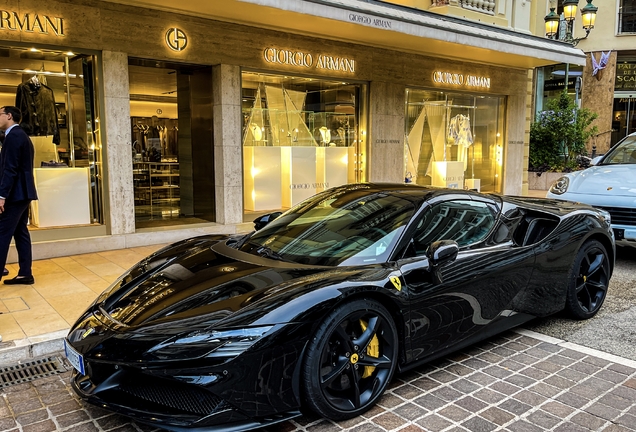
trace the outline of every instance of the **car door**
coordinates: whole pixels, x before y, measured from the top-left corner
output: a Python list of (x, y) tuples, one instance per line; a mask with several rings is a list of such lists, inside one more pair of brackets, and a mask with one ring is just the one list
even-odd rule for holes
[[(468, 195), (455, 194), (452, 198), (442, 197), (428, 203), (416, 220), (411, 232), (412, 238), (403, 258), (398, 262), (408, 293), (410, 304), (410, 317), (408, 326), (411, 346), (409, 361), (416, 361), (452, 346), (469, 342), (473, 338), (481, 336), (477, 333), (492, 328), (515, 313), (510, 310), (513, 298), (526, 287), (532, 272), (534, 254), (531, 247), (519, 247), (513, 241), (510, 221), (501, 216), (498, 202), (484, 198), (472, 198)], [(423, 259), (432, 243), (441, 240), (454, 240), (460, 248), (456, 260), (440, 268), (433, 269), (428, 259)]]

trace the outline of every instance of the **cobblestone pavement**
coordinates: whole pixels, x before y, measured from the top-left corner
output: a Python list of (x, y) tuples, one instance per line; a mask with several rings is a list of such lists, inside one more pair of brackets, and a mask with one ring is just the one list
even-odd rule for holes
[[(343, 431), (368, 432), (381, 431), (412, 432), (416, 431), (453, 432), (463, 431), (486, 432), (503, 430), (517, 432), (553, 431), (562, 432), (604, 431), (609, 432), (636, 431), (636, 363), (616, 357), (603, 355), (526, 332), (511, 332), (479, 344), (434, 363), (397, 376), (377, 406), (362, 416), (338, 423), (306, 416), (267, 428), (267, 432), (305, 431), (310, 432)], [(159, 429), (133, 423), (128, 419), (80, 402), (69, 387), (69, 372), (58, 375), (0, 389), (0, 431), (46, 432), (51, 431), (154, 431)]]

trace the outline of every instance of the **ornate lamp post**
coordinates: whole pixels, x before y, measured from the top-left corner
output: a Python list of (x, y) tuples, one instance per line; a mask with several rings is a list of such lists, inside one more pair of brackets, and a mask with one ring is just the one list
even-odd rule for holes
[[(583, 23), (582, 27), (586, 33), (584, 37), (580, 38), (574, 38), (573, 33), (574, 23), (576, 19), (576, 14), (579, 0), (563, 0), (563, 15), (566, 22), (566, 33), (563, 41), (570, 43), (575, 47), (580, 40), (587, 38), (592, 28), (594, 28), (596, 15), (598, 8), (592, 4), (592, 0), (587, 0), (587, 5), (581, 9), (581, 15)], [(560, 21), (559, 15), (555, 13), (555, 8), (550, 8), (550, 13), (543, 18), (545, 22), (546, 36), (551, 39), (558, 39), (558, 28)]]

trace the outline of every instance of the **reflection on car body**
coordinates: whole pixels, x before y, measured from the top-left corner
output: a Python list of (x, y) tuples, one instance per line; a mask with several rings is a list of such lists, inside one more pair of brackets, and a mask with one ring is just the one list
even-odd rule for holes
[(333, 421), (351, 418), (369, 410), (382, 395), (396, 370), (404, 371), (537, 317), (565, 310), (576, 320), (594, 316), (603, 303), (614, 265), (615, 244), (606, 214), (589, 206), (551, 200), (478, 194), (474, 192), (396, 184), (357, 184), (330, 189), (307, 200), (279, 216), (265, 215), (255, 222), (259, 230), (242, 236), (209, 235), (181, 241), (158, 251), (131, 268), (96, 300), (74, 325), (66, 339), (67, 353), (76, 370), (72, 378), (73, 389), (85, 400), (143, 422), (174, 430), (246, 430), (268, 425), (299, 415), (301, 406)]

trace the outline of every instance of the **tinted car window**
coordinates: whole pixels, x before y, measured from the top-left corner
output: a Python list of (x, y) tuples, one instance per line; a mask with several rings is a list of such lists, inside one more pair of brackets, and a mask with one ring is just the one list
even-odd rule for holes
[(303, 264), (331, 266), (336, 265), (353, 265), (385, 262), (412, 216), (414, 212), (414, 205), (407, 199), (384, 192), (369, 191), (362, 188), (354, 191), (337, 190), (320, 194), (285, 213), (261, 230), (254, 233), (240, 249), (246, 252), (269, 257)]
[(622, 164), (636, 164), (636, 137), (628, 137), (612, 149), (602, 161), (601, 165)]
[(484, 203), (467, 200), (455, 200), (436, 204), (426, 210), (418, 222), (413, 238), (413, 246), (417, 256), (425, 254), (431, 243), (441, 240), (455, 240), (461, 248), (484, 240), (494, 225), (495, 219), (492, 209)]

